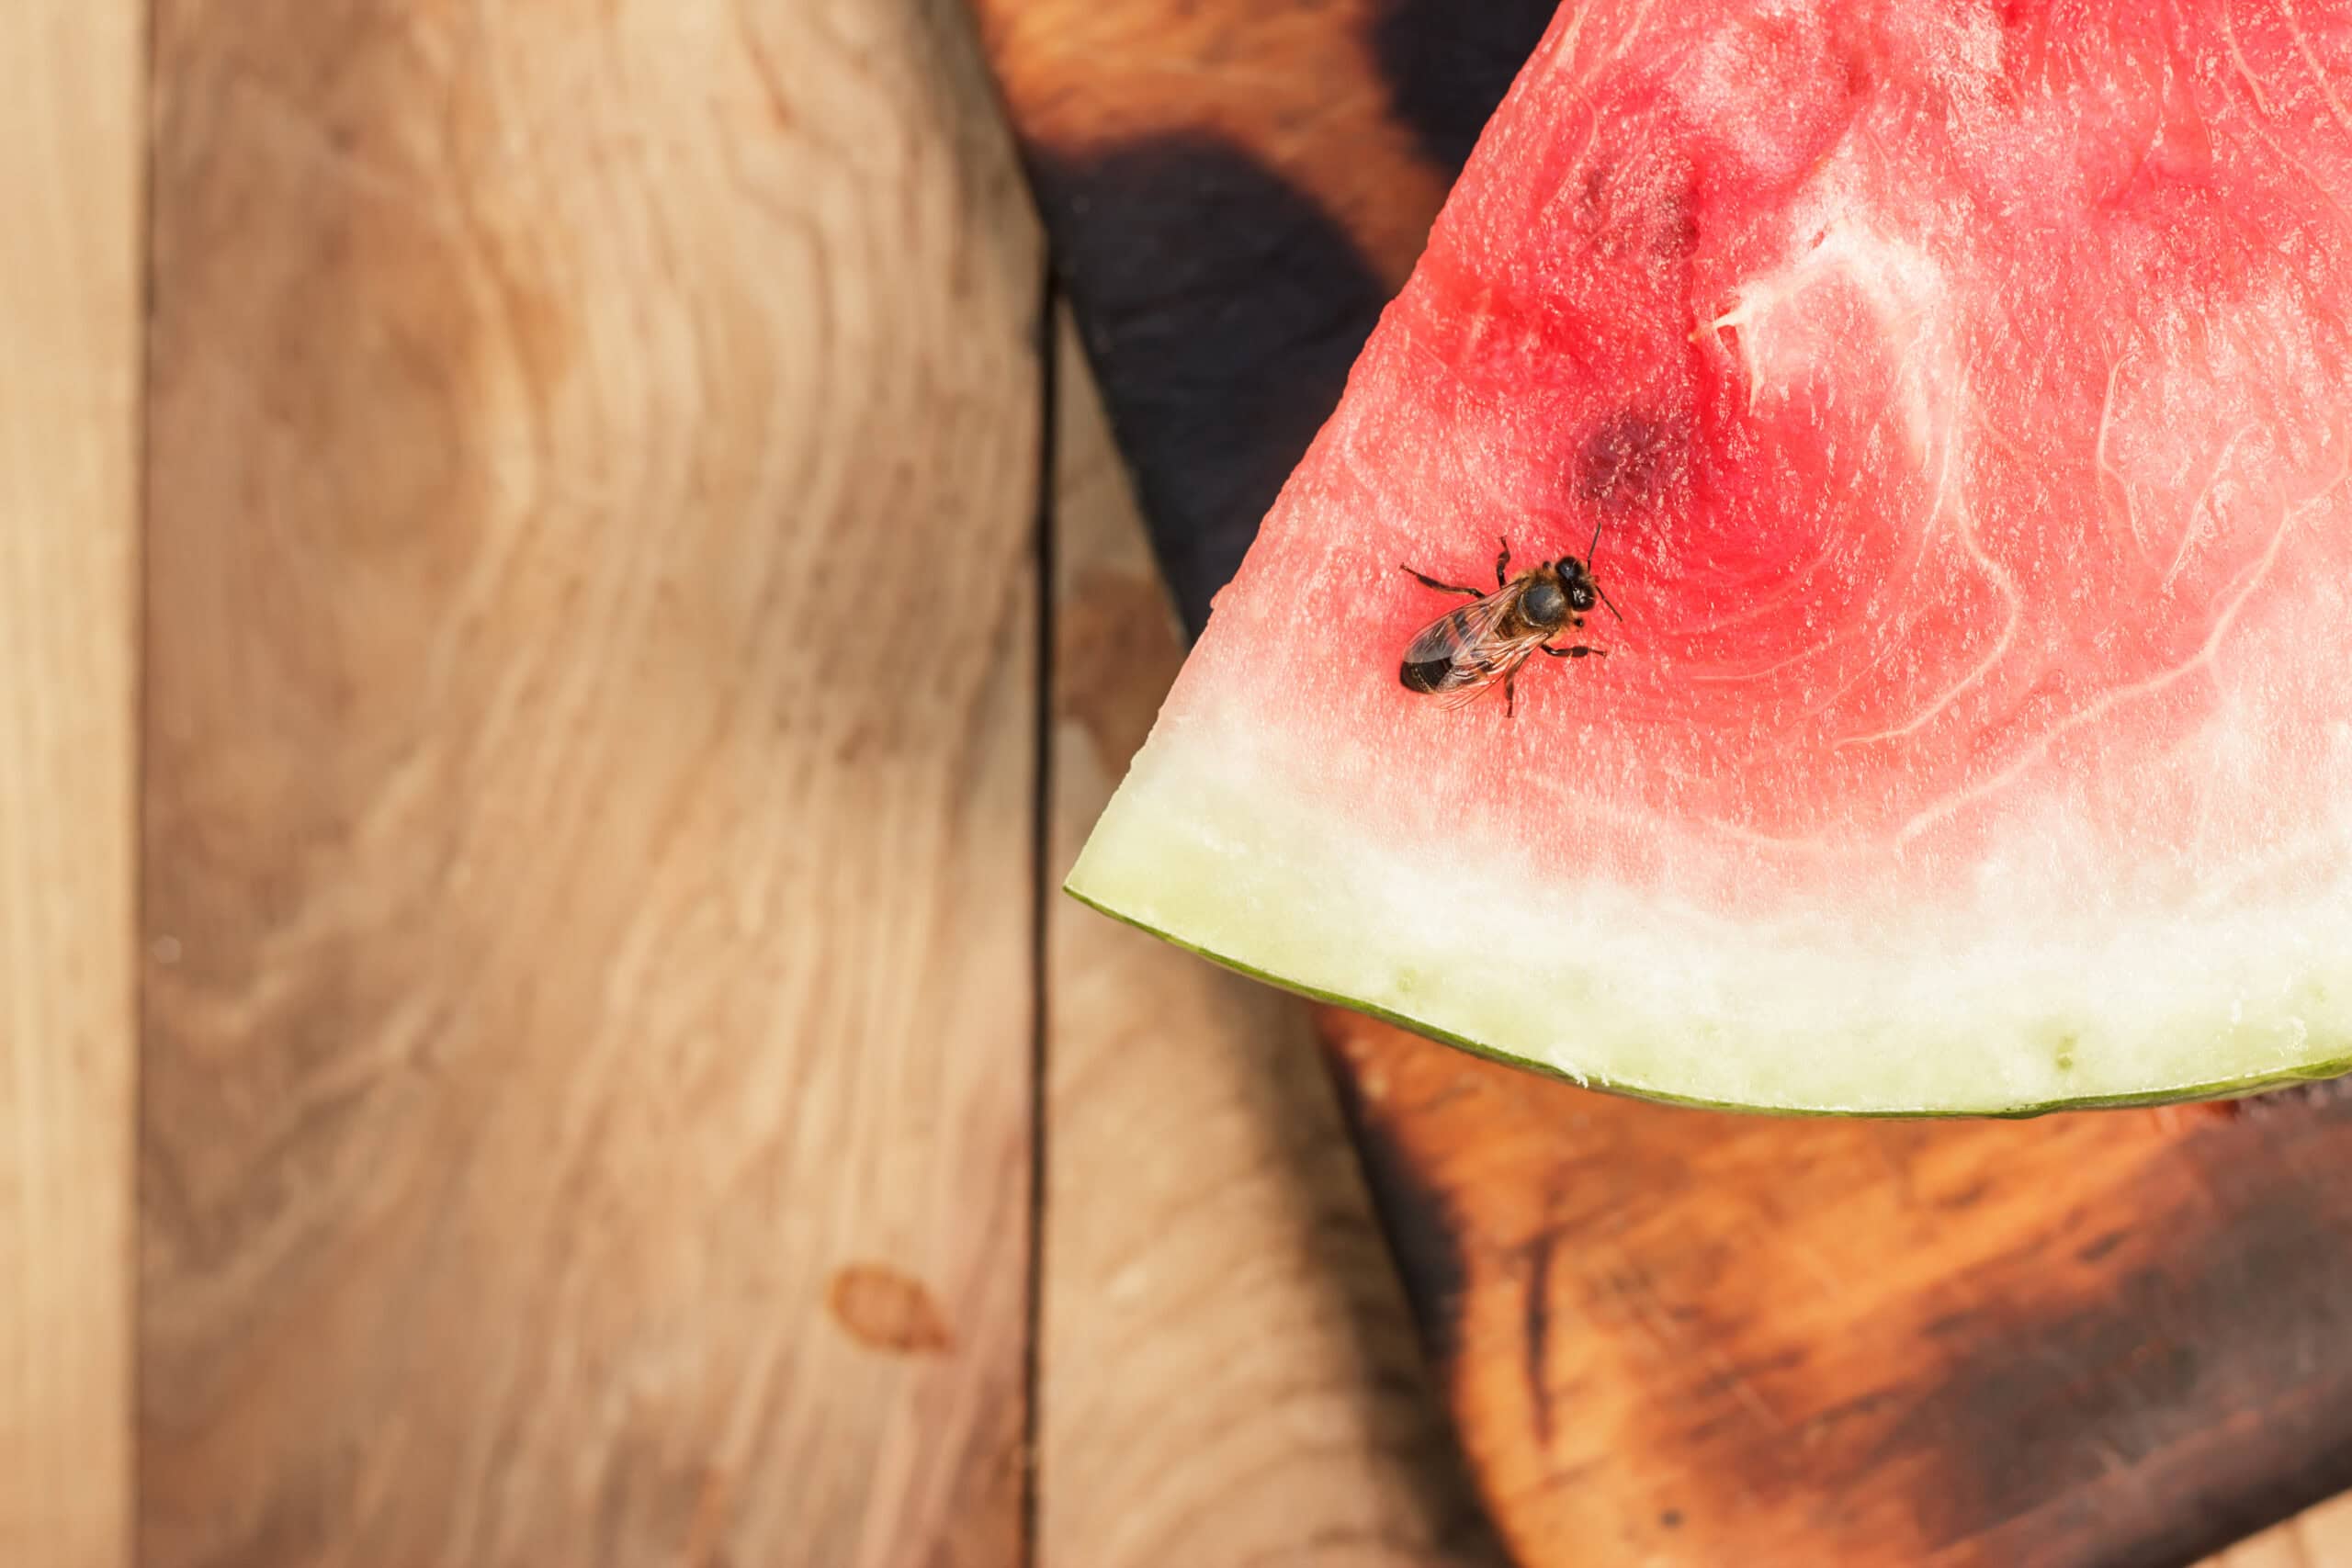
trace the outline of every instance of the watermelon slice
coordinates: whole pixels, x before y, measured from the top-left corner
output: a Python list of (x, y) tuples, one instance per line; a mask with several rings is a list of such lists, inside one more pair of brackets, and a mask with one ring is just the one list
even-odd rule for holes
[[(2344, 1070), (2352, 1055), (2352, 0), (2184, 0), (2142, 7), (1956, 0), (1595, 0), (1565, 7), (1483, 137), (1414, 274), (1353, 368), (1344, 398), (1273, 507), (1067, 887), (1099, 908), (1275, 982), (1592, 1085), (1678, 1100), (1785, 1111), (2012, 1113), (2072, 1105), (2218, 1097)], [(1514, 689), (1454, 708), (1399, 680), (1416, 630), (1456, 604), (1399, 567), (1492, 592), (1498, 538), (1521, 568), (1585, 554), (1623, 622), (1598, 611), (1574, 634), (1608, 658), (1529, 660)]]

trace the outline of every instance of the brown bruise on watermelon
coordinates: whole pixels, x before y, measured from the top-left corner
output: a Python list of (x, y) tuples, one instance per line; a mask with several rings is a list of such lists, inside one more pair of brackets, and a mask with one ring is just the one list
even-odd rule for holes
[[(1716, 925), (1767, 931), (1799, 957), (1878, 942), (1896, 955), (1865, 1034), (1896, 1019), (1914, 969), (1952, 968), (1932, 1008), (1948, 1013), (1987, 993), (2075, 985), (2086, 963), (2141, 966), (2041, 1020), (2012, 1018), (2011, 1091), (2064, 1100), (2066, 1074), (2122, 1084), (2129, 1040), (2218, 931), (2257, 955), (2255, 1066), (2289, 1071), (2345, 1042), (2298, 1043), (2301, 1017), (2342, 1003), (2284, 952), (2298, 935), (2352, 936), (2340, 777), (2352, 761), (2352, 671), (2325, 644), (2346, 619), (2352, 344), (2339, 303), (2352, 271), (2352, 122), (2327, 79), (2352, 71), (2342, 6), (2085, 17), (2057, 8), (1824, 3), (1774, 8), (1597, 4), (1566, 8), (1470, 163), (1416, 273), (1351, 373), (1347, 397), (1274, 507), (1162, 718), (1169, 746), (1278, 775), (1314, 774), (1296, 802), (1319, 829), (1391, 845), (1444, 905), (1440, 846), (1475, 880), (1616, 893), (1578, 918), (1606, 934), (1623, 909), (1687, 911), (1677, 952), (1705, 953)], [(1393, 657), (1432, 606), (1393, 562), (1467, 572), (1498, 532), (1528, 558), (1579, 549), (1603, 519), (1599, 575), (1628, 615), (1610, 659), (1521, 682), (1519, 715), (1438, 716), (1394, 685)], [(1663, 433), (1624, 490), (1595, 494), (1591, 452), (1630, 430)], [(1295, 984), (1285, 965), (1111, 897), (1132, 918)], [(1476, 1042), (1482, 1027), (1418, 1011), (1409, 974), (1383, 996), (1305, 981)], [(1541, 944), (1498, 915), (1489, 952), (1504, 968), (1534, 961)], [(1741, 976), (1712, 975), (1684, 987), (1721, 993), (1713, 1016), (1735, 1045)], [(1573, 1019), (1545, 1048), (1503, 1046), (1579, 1071)], [(2197, 1004), (2223, 1029), (2237, 1019), (2217, 979)], [(1344, 636), (1297, 606), (1349, 604)], [(1971, 975), (1979, 938), (2009, 945)]]

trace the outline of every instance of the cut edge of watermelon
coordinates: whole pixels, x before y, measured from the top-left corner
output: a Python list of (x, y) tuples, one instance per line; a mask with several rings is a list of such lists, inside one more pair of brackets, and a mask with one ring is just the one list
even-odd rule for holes
[(2154, 1107), (2238, 1099), (2301, 1083), (2325, 1081), (2352, 1071), (2352, 1056), (2309, 1069), (2280, 1072), (2266, 1077), (2230, 1080), (2179, 1089), (2091, 1097), (1982, 1110), (1953, 1108), (1900, 1111), (1751, 1104), (1700, 1099), (1597, 1077), (1577, 1077), (1549, 1064), (1482, 1044), (1408, 1015), (1284, 980), (1129, 916), (1066, 884), (1062, 890), (1079, 903), (1135, 930), (1250, 979), (1268, 984), (1308, 1000), (1343, 1008), (1477, 1057), (1596, 1092), (1684, 1109), (1790, 1118), (1910, 1119), (2030, 1119), (2058, 1112)]
[[(2288, 1010), (2217, 1022), (2211, 1006), (2183, 1006), (2160, 1041), (2102, 1022), (2052, 1035), (2057, 1021), (2094, 1018), (2079, 990), (2059, 998), (2044, 1014), (2012, 1010), (2007, 1038), (1968, 1040), (1971, 1025), (1947, 1019), (1890, 1023), (1883, 1010), (1840, 1032), (1833, 1001), (1815, 1049), (1792, 1052), (1785, 1041), (1747, 1040), (1718, 1012), (1693, 1006), (1684, 1021), (1707, 1045), (1658, 1048), (1672, 1028), (1620, 1009), (1530, 1001), (1589, 981), (1589, 972), (1514, 976), (1499, 958), (1468, 978), (1453, 954), (1408, 959), (1411, 909), (1363, 898), (1364, 850), (1296, 822), (1282, 826), (1264, 797), (1244, 800), (1148, 743), (1064, 882), (1062, 891), (1092, 909), (1227, 968), (1294, 993), (1373, 1017), (1476, 1055), (1611, 1094), (1689, 1108), (1786, 1116), (2026, 1118), (2059, 1111), (2222, 1100), (2352, 1073), (2352, 1028), (2311, 1030)], [(1917, 1040), (1897, 1071), (1874, 1045), (1905, 1031)], [(2222, 1069), (2209, 1074), (2144, 1070), (2152, 1059)]]

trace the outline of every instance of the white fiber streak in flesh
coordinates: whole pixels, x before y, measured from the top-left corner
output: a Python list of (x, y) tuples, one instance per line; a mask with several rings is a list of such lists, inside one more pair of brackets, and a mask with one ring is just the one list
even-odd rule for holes
[(1993, 795), (2024, 774), (2064, 735), (2090, 725), (2128, 703), (2157, 694), (2210, 664), (2245, 604), (2265, 582), (2291, 526), (2300, 516), (2323, 505), (2342, 481), (2341, 473), (2322, 494), (2285, 513), (2272, 534), (2269, 544), (2240, 588), (2226, 600), (2204, 643), (2185, 661), (2105, 694), (2091, 704), (2035, 737), (2030, 748), (1992, 778), (1961, 794), (1945, 798), (1915, 816), (1897, 835), (1898, 843), (1907, 843), (1966, 807)]
[(1849, 288), (1866, 302), (1895, 375), (1909, 446), (1934, 479), (1927, 509), (1914, 530), (1922, 547), (1938, 528), (1948, 529), (1968, 564), (1991, 582), (2001, 602), (2001, 624), (1986, 649), (1951, 682), (1898, 722), (1847, 737), (1841, 746), (1899, 739), (1927, 724), (1986, 679), (2016, 640), (2023, 598), (2013, 574), (1984, 548), (1976, 534), (1973, 502), (1953, 482), (1965, 433), (1974, 429), (1968, 373), (1956, 345), (1950, 282), (1934, 258), (1917, 245), (1873, 230), (1851, 160), (1843, 154), (1826, 164), (1787, 219), (1792, 254), (1783, 265), (1742, 280), (1734, 309), (1706, 324), (1718, 333), (1732, 329), (1732, 351), (1745, 367), (1751, 409), (1769, 397), (1771, 389), (1852, 352), (1808, 311), (1806, 295), (1833, 282)]

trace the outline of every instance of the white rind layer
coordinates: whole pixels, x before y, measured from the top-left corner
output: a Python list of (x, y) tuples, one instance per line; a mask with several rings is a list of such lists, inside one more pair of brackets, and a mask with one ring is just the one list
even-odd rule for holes
[(1067, 881), (1068, 890), (1110, 913), (1288, 987), (1376, 1012), (1475, 1049), (1518, 1058), (1597, 1087), (1673, 1100), (1770, 1111), (1875, 1113), (2010, 1113), (2086, 1103), (2211, 1097), (2340, 1067), (2352, 1054), (2352, 893), (2337, 883), (2222, 919), (2032, 911), (1990, 931), (1975, 908), (1856, 921), (1825, 908), (1817, 918), (1747, 922), (1602, 880), (1530, 891), (1510, 864), (1464, 862), (1459, 847), (1366, 840), (1301, 790), (1315, 776), (1244, 737), (1211, 738), (1195, 719), (1145, 747)]

